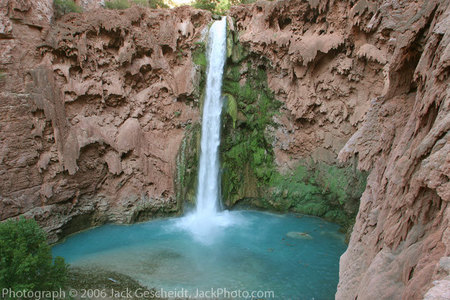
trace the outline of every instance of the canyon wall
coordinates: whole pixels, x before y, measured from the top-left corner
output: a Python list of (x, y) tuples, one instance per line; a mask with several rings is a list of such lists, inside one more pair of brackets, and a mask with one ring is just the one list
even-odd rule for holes
[(211, 18), (211, 13), (186, 7), (172, 10), (151, 10), (135, 6), (125, 11), (95, 9), (79, 14), (71, 13), (58, 20), (54, 20), (52, 1), (2, 1), (1, 64), (1, 117), (0, 220), (20, 215), (32, 216), (42, 224), (53, 239), (83, 228), (106, 222), (130, 223), (154, 216), (178, 213), (182, 204), (176, 201), (174, 185), (175, 159), (186, 129), (199, 119), (199, 72), (192, 62), (191, 54), (196, 42), (201, 39)]
[(269, 59), (268, 78), (270, 87), (283, 104), (275, 141), (276, 160), (279, 166), (305, 154), (324, 160), (332, 159), (337, 152), (341, 161), (357, 159), (359, 168), (370, 172), (348, 249), (341, 259), (340, 278), (336, 299), (422, 299), (427, 292), (426, 299), (445, 299), (449, 297), (449, 214), (448, 203), (450, 199), (449, 112), (448, 77), (450, 69), (449, 43), (450, 14), (448, 1), (281, 1), (272, 3), (258, 2), (252, 5), (232, 8), (230, 14), (235, 18), (240, 42), (249, 47), (250, 51)]

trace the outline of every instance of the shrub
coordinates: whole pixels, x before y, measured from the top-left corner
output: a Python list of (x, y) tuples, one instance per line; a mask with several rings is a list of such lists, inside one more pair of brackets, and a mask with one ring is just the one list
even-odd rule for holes
[(105, 7), (108, 9), (115, 9), (119, 10), (126, 9), (130, 7), (130, 3), (126, 0), (114, 0), (106, 2), (105, 3)]
[(255, 0), (197, 0), (192, 4), (195, 8), (200, 9), (202, 9), (211, 11), (213, 13), (221, 15), (225, 15), (228, 10), (229, 10), (231, 6), (243, 4), (249, 4), (257, 1)]
[(67, 277), (67, 266), (62, 257), (56, 257), (53, 263), (53, 261), (50, 247), (47, 242), (45, 233), (34, 220), (27, 220), (23, 218), (17, 220), (9, 220), (0, 224), (0, 286), (16, 290), (54, 290), (64, 287)]
[(208, 10), (214, 13), (216, 8), (217, 3), (215, 1), (207, 0), (197, 0), (193, 3), (193, 7), (194, 7), (198, 9)]
[(163, 0), (133, 0), (133, 3), (136, 5), (144, 7), (153, 8), (153, 9), (160, 8), (168, 8), (170, 7), (166, 4), (165, 4)]
[(68, 13), (74, 12), (76, 13), (80, 13), (82, 12), (82, 8), (76, 4), (73, 0), (54, 0), (54, 2), (55, 16), (58, 18)]

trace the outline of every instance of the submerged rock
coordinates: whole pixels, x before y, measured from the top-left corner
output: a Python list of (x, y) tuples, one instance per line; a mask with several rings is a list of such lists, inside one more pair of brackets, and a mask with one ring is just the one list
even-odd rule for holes
[(302, 232), (289, 232), (285, 235), (288, 237), (296, 239), (314, 239), (308, 233)]

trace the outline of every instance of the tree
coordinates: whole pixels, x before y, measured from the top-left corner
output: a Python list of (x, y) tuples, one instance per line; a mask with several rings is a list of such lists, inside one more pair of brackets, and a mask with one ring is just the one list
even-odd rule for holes
[(54, 9), (56, 18), (59, 18), (68, 13), (74, 12), (76, 13), (80, 13), (82, 12), (82, 8), (76, 4), (73, 0), (54, 0), (53, 5), (54, 3)]
[(64, 287), (67, 277), (67, 266), (62, 257), (57, 257), (53, 260), (50, 247), (47, 243), (46, 234), (38, 225), (35, 220), (29, 220), (22, 218), (18, 220), (9, 220), (0, 224), (0, 287), (15, 290), (55, 290)]

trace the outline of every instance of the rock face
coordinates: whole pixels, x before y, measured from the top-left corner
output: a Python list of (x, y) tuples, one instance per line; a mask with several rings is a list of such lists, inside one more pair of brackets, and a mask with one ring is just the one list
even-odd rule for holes
[[(282, 168), (291, 167), (298, 159), (311, 156), (315, 160), (331, 163), (336, 162), (339, 151), (361, 124), (370, 106), (370, 100), (381, 95), (385, 78), (384, 71), (386, 59), (372, 59), (360, 54), (367, 48), (377, 48), (368, 41), (369, 36), (356, 26), (352, 27), (353, 23), (362, 18), (355, 17), (355, 21), (349, 22), (349, 8), (346, 2), (311, 4), (306, 1), (278, 1), (276, 2), (258, 2), (250, 6), (233, 7), (230, 13), (236, 20), (236, 28), (240, 33), (239, 40), (255, 55), (267, 58), (271, 62), (267, 69), (269, 85), (279, 101), (283, 102), (282, 113), (277, 120), (280, 126), (274, 132), (275, 139), (274, 146), (278, 166)], [(374, 51), (379, 56), (387, 55), (384, 50)]]
[[(382, 96), (373, 100), (364, 124), (340, 152), (341, 160), (357, 154), (360, 168), (371, 169), (366, 190), (361, 200), (359, 212), (348, 249), (341, 259), (340, 281), (337, 295), (337, 299), (373, 299), (421, 299), (430, 287), (432, 281), (448, 276), (448, 270), (444, 272), (439, 271), (439, 259), (450, 254), (449, 208), (450, 194), (450, 142), (450, 100), (448, 86), (450, 55), (450, 16), (449, 3), (445, 1), (425, 1), (403, 6), (399, 4), (383, 5), (378, 8), (378, 32), (382, 32), (396, 24), (390, 37), (395, 41), (389, 58), (388, 80)], [(402, 21), (394, 19), (396, 15), (409, 16)], [(437, 298), (442, 299), (449, 297), (448, 290)], [(432, 289), (439, 289), (439, 285)]]
[(264, 2), (232, 8), (231, 14), (235, 19), (241, 42), (249, 47), (250, 51), (269, 60), (269, 83), (279, 99), (285, 103), (275, 144), (278, 165), (282, 167), (294, 158), (310, 153), (318, 160), (332, 160), (337, 152), (341, 161), (357, 158), (359, 169), (371, 171), (348, 249), (341, 259), (340, 278), (336, 299), (422, 299), (434, 280), (436, 285), (427, 295), (430, 299), (444, 299), (449, 278), (446, 269), (439, 266), (439, 260), (450, 253), (449, 224), (450, 176), (449, 116), (450, 98), (448, 93), (450, 22), (449, 1), (423, 1), (407, 2), (385, 1), (279, 1), (270, 3)]
[(69, 14), (57, 21), (52, 21), (51, 1), (9, 1), (2, 9), (4, 27), (1, 42), (2, 71), (1, 150), (0, 181), (2, 186), (0, 197), (0, 220), (22, 214), (34, 216), (50, 233), (52, 238), (102, 222), (133, 222), (154, 215), (176, 213), (181, 205), (176, 202), (174, 188), (175, 160), (186, 126), (199, 118), (197, 85), (200, 76), (192, 64), (191, 51), (210, 19), (211, 13), (185, 7), (173, 10), (151, 10), (135, 7), (125, 11), (93, 10), (80, 14)]

